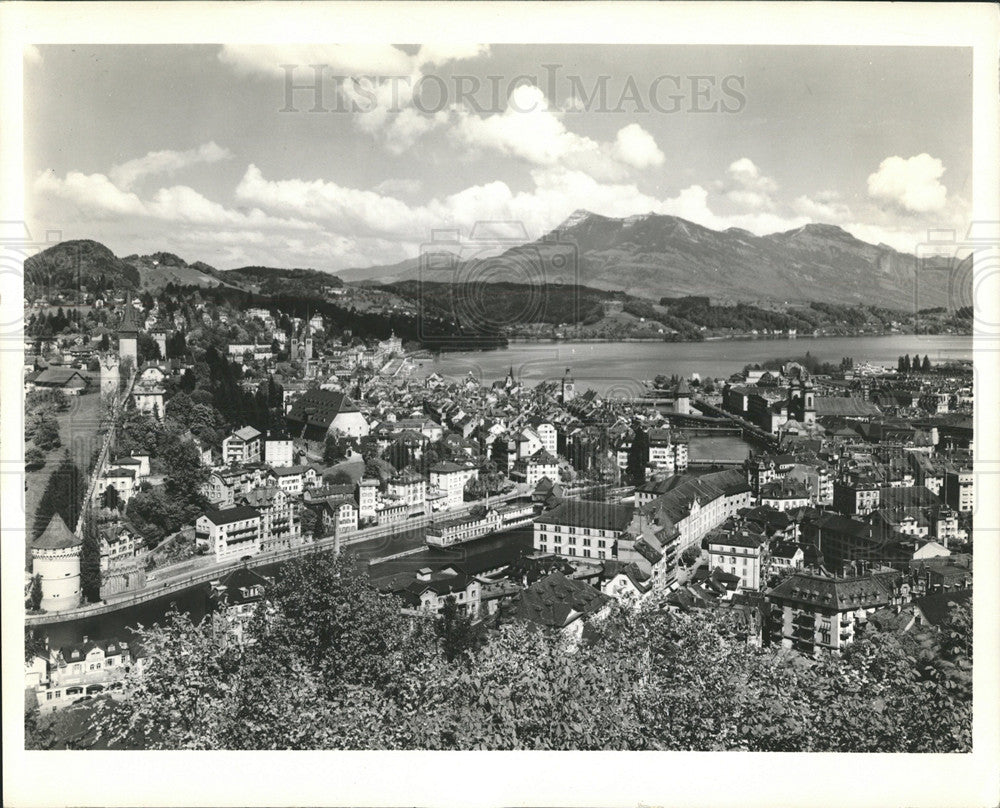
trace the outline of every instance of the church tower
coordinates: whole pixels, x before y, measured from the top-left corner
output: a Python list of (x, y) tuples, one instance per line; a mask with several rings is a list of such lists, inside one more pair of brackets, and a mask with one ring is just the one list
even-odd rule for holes
[(573, 377), (569, 375), (571, 370), (567, 367), (561, 385), (561, 400), (563, 404), (565, 404), (572, 401), (575, 396), (575, 385)]
[(813, 384), (811, 378), (806, 378), (803, 387), (803, 397), (804, 401), (803, 414), (803, 422), (807, 424), (815, 424), (816, 420), (815, 397), (815, 393)]
[(44, 532), (32, 544), (32, 573), (41, 577), (42, 596), (41, 609), (47, 612), (71, 609), (79, 605), (81, 597), (81, 563), (82, 541), (71, 532), (60, 515), (54, 514)]

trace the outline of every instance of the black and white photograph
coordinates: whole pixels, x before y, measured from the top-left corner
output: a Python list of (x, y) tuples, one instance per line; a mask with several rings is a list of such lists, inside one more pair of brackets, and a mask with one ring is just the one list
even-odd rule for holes
[[(4, 148), (2, 391), (5, 778), (18, 777), (14, 804), (602, 804), (991, 805), (997, 795), (997, 377), (1000, 370), (996, 6), (958, 3), (949, 29), (944, 4), (662, 4), (259, 4), (239, 23), (240, 4), (121, 5), (121, 14), (67, 2), (68, 21), (15, 2), (5, 12), (5, 81), (21, 113)], [(363, 757), (366, 782), (299, 794), (295, 788), (353, 752), (524, 752), (523, 791), (504, 791), (520, 766), (495, 756)], [(183, 759), (201, 773), (174, 791), (111, 784), (161, 778)], [(885, 16), (886, 30), (838, 42), (858, 5)], [(283, 792), (248, 785), (297, 761)], [(136, 770), (116, 753), (163, 752)], [(323, 759), (226, 755), (329, 751)], [(550, 756), (554, 753), (663, 753), (663, 757)], [(204, 784), (218, 766), (233, 791)], [(7, 771), (13, 753), (35, 773)], [(23, 628), (23, 677), (13, 656)], [(625, 33), (605, 35), (618, 14)]]

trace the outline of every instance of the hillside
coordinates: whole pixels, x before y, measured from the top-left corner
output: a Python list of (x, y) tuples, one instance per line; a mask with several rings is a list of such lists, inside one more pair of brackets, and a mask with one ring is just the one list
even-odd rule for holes
[(223, 277), (216, 269), (200, 261), (190, 265), (175, 254), (164, 252), (158, 252), (148, 256), (131, 255), (122, 259), (127, 263), (137, 268), (140, 275), (141, 289), (154, 291), (164, 288), (167, 284), (212, 287), (219, 285), (238, 287)]
[[(766, 301), (800, 303), (815, 300), (839, 304), (873, 303), (902, 310), (913, 309), (917, 259), (882, 245), (869, 245), (836, 226), (812, 224), (786, 232), (760, 236), (735, 228), (719, 232), (676, 217), (653, 214), (616, 219), (579, 210), (553, 232), (532, 243), (512, 248), (479, 268), (466, 264), (452, 273), (455, 278), (491, 282), (505, 279), (517, 282), (543, 280), (547, 283), (579, 284), (646, 297), (702, 295), (725, 301)], [(375, 279), (387, 283), (421, 279), (419, 258), (389, 266), (346, 270), (340, 274), (353, 282)], [(948, 272), (933, 272), (920, 282), (920, 306), (948, 305)]]
[(26, 296), (30, 296), (36, 290), (50, 290), (67, 291), (71, 290), (136, 289), (140, 287), (140, 275), (138, 270), (126, 261), (118, 258), (103, 244), (90, 240), (72, 240), (57, 244), (25, 260), (24, 264)]

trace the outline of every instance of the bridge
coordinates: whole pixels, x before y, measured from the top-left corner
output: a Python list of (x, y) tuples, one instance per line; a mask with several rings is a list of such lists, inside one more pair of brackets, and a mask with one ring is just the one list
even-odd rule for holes
[(741, 430), (741, 436), (748, 442), (768, 451), (774, 451), (778, 449), (779, 440), (777, 436), (742, 418), (726, 411), (701, 399), (696, 399), (691, 402), (698, 410), (711, 416), (710, 420), (725, 419)]

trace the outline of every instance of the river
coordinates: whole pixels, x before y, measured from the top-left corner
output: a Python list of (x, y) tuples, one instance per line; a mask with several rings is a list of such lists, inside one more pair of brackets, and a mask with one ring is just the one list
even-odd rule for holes
[(972, 358), (972, 336), (910, 335), (844, 337), (801, 337), (794, 339), (709, 340), (702, 342), (565, 342), (517, 343), (500, 350), (445, 353), (419, 363), (417, 374), (428, 374), (435, 371), (447, 378), (462, 378), (471, 371), (477, 379), (487, 382), (503, 378), (512, 367), (516, 379), (530, 385), (561, 378), (568, 367), (575, 381), (577, 393), (591, 388), (603, 395), (635, 396), (641, 392), (641, 382), (659, 374), (724, 378), (741, 370), (747, 364), (769, 359), (802, 356), (807, 352), (820, 361), (838, 362), (847, 355), (856, 361), (895, 366), (898, 356), (904, 353), (926, 355), (934, 362)]

